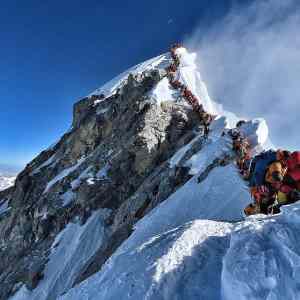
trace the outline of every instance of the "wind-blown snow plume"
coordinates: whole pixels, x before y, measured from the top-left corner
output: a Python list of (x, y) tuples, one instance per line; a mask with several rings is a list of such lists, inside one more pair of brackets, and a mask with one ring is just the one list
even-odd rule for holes
[(300, 92), (299, 80), (300, 74), (300, 40), (298, 32), (300, 24), (300, 6), (298, 1), (292, 0), (283, 1), (279, 0), (271, 0), (267, 1), (257, 1), (248, 6), (242, 6), (234, 7), (227, 16), (204, 33), (199, 28), (186, 43), (189, 47), (193, 48), (199, 52), (199, 64), (201, 68), (203, 77), (208, 86), (212, 98), (223, 104), (225, 109), (233, 111), (242, 116), (251, 118), (261, 116), (265, 118), (272, 129), (271, 140), (275, 145), (296, 148), (297, 138), (300, 127), (297, 121), (298, 115)]

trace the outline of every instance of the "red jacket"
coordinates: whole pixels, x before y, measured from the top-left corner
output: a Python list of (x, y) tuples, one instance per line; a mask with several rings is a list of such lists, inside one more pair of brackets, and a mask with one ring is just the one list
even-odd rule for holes
[(295, 181), (300, 181), (300, 151), (295, 151), (297, 152), (293, 152), (287, 161), (287, 165), (288, 169), (287, 174), (289, 176)]

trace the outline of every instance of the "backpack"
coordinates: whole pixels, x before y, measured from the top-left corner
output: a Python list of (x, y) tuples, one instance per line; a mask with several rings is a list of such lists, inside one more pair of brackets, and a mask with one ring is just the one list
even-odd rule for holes
[(264, 185), (265, 181), (265, 176), (267, 169), (269, 165), (277, 160), (276, 151), (272, 150), (267, 150), (269, 151), (265, 151), (254, 157), (251, 163), (250, 169), (250, 173), (249, 177), (250, 181), (249, 185), (252, 187)]

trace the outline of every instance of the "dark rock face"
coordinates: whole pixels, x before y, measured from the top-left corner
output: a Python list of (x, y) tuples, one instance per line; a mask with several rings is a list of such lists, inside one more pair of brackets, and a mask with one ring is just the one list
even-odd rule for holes
[[(123, 241), (130, 235), (133, 225), (141, 218), (166, 198), (189, 179), (188, 171), (183, 165), (170, 169), (167, 160), (181, 147), (192, 139), (195, 135), (194, 129), (199, 125), (199, 117), (190, 109), (178, 103), (166, 101), (160, 105), (149, 100), (148, 93), (162, 77), (157, 70), (143, 75), (138, 79), (131, 74), (121, 90), (104, 101), (103, 96), (84, 98), (74, 106), (72, 129), (62, 137), (56, 145), (44, 151), (28, 165), (18, 177), (14, 187), (1, 193), (9, 201), (10, 211), (0, 218), (0, 299), (6, 299), (20, 287), (21, 282), (29, 289), (34, 289), (43, 277), (43, 271), (49, 255), (50, 248), (56, 236), (68, 223), (79, 218), (83, 225), (94, 210), (101, 208), (111, 209), (112, 213), (105, 226), (110, 229), (108, 239), (80, 272), (74, 284), (78, 283), (97, 271)], [(188, 154), (189, 158), (194, 153), (192, 148)], [(101, 101), (95, 106), (95, 100)]]
[(39, 282), (43, 277), (44, 262), (40, 261), (36, 262), (31, 262), (27, 273), (25, 279), (25, 283), (26, 287), (30, 290), (32, 290), (37, 287), (37, 286)]

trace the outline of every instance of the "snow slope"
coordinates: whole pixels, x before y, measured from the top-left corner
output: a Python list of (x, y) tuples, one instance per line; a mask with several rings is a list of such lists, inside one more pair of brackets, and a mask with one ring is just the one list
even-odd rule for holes
[(144, 242), (124, 251), (122, 246), (101, 271), (70, 291), (59, 299), (87, 299), (91, 300), (102, 299), (185, 299), (194, 300), (198, 299), (213, 300), (223, 299), (256, 300), (267, 299), (278, 300), (287, 299), (295, 300), (300, 298), (299, 276), (300, 240), (298, 233), (299, 229), (300, 205), (296, 204), (286, 207), (280, 215), (271, 217), (259, 216), (249, 218), (242, 222), (235, 223), (221, 222), (206, 220), (195, 220), (144, 240)]
[(48, 300), (57, 299), (58, 295), (63, 293), (72, 287), (80, 271), (85, 264), (95, 253), (105, 239), (106, 233), (104, 229), (103, 222), (109, 214), (109, 210), (101, 210), (93, 213), (85, 225), (81, 226), (76, 223), (69, 223), (65, 229), (57, 236), (53, 244), (51, 253), (49, 257), (49, 261), (46, 266), (44, 273), (44, 277), (36, 289), (31, 292), (24, 286), (10, 299), (17, 300), (23, 300), (27, 299), (36, 300)]
[(227, 300), (236, 299), (244, 300), (249, 299), (257, 300), (260, 299), (266, 299), (279, 300), (284, 299), (293, 300), (300, 299), (300, 239), (299, 235), (300, 225), (300, 203), (284, 207), (282, 213), (276, 216), (269, 217), (259, 216), (249, 218), (244, 222), (237, 225), (231, 235), (230, 246), (223, 260), (222, 281), (222, 287), (223, 299)]
[[(2, 176), (0, 172), (0, 191), (2, 191), (14, 185), (15, 180), (16, 178), (15, 176), (3, 175)], [(5, 199), (1, 199), (0, 197), (0, 216), (10, 210), (9, 203), (9, 201)]]
[(88, 280), (78, 288), (72, 290), (61, 299), (87, 299), (91, 300), (102, 299), (110, 300), (119, 299), (219, 299), (221, 278), (222, 260), (224, 249), (229, 245), (228, 232), (232, 226), (228, 223), (221, 224), (211, 221), (197, 220), (155, 236), (141, 245), (134, 248), (130, 251), (119, 254), (108, 267), (104, 268), (103, 273)]
[[(230, 165), (226, 167), (213, 170), (206, 180), (198, 184), (196, 175), (168, 199), (137, 223), (135, 230), (132, 234), (115, 253), (100, 272), (66, 294), (60, 299), (116, 299), (120, 297), (124, 299), (202, 299), (216, 299), (220, 289), (215, 288), (220, 285), (216, 279), (213, 285), (209, 285), (210, 279), (215, 278), (216, 272), (221, 279), (222, 257), (224, 253), (224, 245), (229, 245), (229, 239), (225, 237), (231, 226), (228, 222), (219, 223), (211, 220), (242, 220), (242, 208), (249, 202), (249, 195), (234, 166)], [(194, 287), (195, 277), (203, 284)], [(235, 191), (231, 192), (232, 186), (236, 186)], [(209, 261), (206, 256), (212, 255)], [(225, 173), (227, 178), (222, 178)], [(215, 258), (219, 256), (219, 261)], [(186, 287), (191, 285), (191, 289)], [(193, 293), (196, 298), (192, 297)]]
[[(89, 96), (95, 95), (99, 95), (103, 94), (106, 98), (112, 95), (116, 92), (118, 88), (121, 88), (124, 82), (127, 78), (129, 74), (138, 75), (144, 72), (150, 71), (154, 69), (157, 69), (162, 70), (170, 64), (171, 60), (170, 55), (167, 53), (148, 60), (133, 67), (127, 70), (114, 78), (105, 84), (101, 87), (91, 93)], [(99, 100), (96, 100), (95, 104), (99, 103)]]
[(51, 188), (53, 186), (66, 177), (71, 173), (75, 171), (85, 160), (87, 158), (83, 157), (82, 158), (78, 160), (78, 161), (75, 165), (68, 168), (64, 170), (60, 173), (54, 178), (50, 181), (48, 183), (43, 193), (47, 193)]
[(0, 216), (5, 213), (9, 210), (10, 210), (9, 203), (10, 202), (6, 201), (1, 202), (0, 200)]

